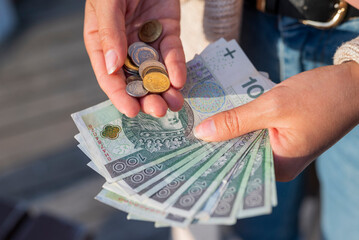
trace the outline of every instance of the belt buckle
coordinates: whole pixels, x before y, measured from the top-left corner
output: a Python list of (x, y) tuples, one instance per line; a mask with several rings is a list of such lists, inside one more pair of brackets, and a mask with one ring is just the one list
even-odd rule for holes
[(338, 4), (337, 2), (337, 11), (330, 20), (326, 22), (322, 22), (309, 20), (300, 20), (301, 23), (305, 25), (306, 25), (320, 29), (330, 29), (335, 27), (341, 23), (344, 19), (347, 12), (348, 6), (348, 5), (344, 0), (340, 0)]

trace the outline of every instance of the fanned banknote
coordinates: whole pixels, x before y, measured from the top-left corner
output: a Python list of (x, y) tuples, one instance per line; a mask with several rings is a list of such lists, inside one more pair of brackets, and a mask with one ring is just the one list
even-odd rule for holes
[(128, 219), (151, 221), (158, 227), (173, 226), (185, 227), (191, 224), (234, 224), (237, 218), (268, 214), (277, 203), (273, 158), (267, 130), (256, 131), (225, 142), (207, 143), (195, 138), (193, 134), (193, 128), (203, 120), (217, 113), (248, 103), (273, 87), (274, 83), (269, 80), (267, 74), (257, 71), (236, 42), (221, 39), (206, 48), (203, 52), (187, 63), (187, 82), (182, 91), (185, 100), (183, 108), (178, 112), (168, 111), (165, 117), (157, 119), (141, 112), (136, 118), (129, 118), (119, 112), (109, 100), (71, 115), (80, 132), (74, 138), (79, 142), (78, 147), (92, 160), (87, 165), (106, 179), (103, 189), (95, 198), (101, 202), (128, 213)]

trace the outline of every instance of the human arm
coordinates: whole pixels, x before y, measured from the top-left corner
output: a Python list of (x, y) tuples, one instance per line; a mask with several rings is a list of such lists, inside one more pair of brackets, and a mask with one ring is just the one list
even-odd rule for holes
[(276, 172), (276, 176), (279, 181), (289, 181), (298, 175), (307, 165), (341, 138), (355, 126), (359, 123), (359, 65), (355, 62), (348, 62), (343, 64), (324, 67), (301, 73), (292, 77), (277, 85), (271, 90), (249, 103), (234, 109), (213, 116), (201, 123), (195, 130), (196, 136), (207, 141), (221, 141), (236, 137), (255, 130), (268, 128), (271, 145), (273, 150)]
[[(183, 103), (183, 98), (178, 89), (183, 88), (186, 78), (186, 68), (184, 55), (182, 45), (179, 37), (180, 33), (180, 9), (179, 0), (148, 0), (144, 1), (136, 0), (111, 0), (107, 1), (95, 0), (87, 0), (85, 10), (84, 33), (85, 46), (90, 58), (91, 63), (97, 79), (100, 86), (118, 110), (129, 117), (133, 117), (137, 115), (140, 110), (156, 117), (160, 117), (165, 115), (168, 107), (174, 111), (180, 110)], [(139, 99), (129, 96), (126, 91), (125, 75), (121, 68), (126, 58), (128, 45), (133, 42), (138, 41), (138, 30), (142, 23), (152, 19), (157, 19), (163, 24), (163, 32), (159, 40), (150, 45), (154, 46), (159, 51), (166, 65), (171, 83), (171, 88), (161, 95), (151, 94)]]

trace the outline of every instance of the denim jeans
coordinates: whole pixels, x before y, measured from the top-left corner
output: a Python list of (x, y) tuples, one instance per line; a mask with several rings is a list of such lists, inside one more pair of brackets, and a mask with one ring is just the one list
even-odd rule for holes
[[(302, 24), (295, 19), (265, 14), (245, 6), (244, 10), (240, 44), (243, 49), (258, 70), (268, 72), (272, 80), (278, 83), (298, 73), (322, 66), (332, 64), (335, 51), (342, 43), (351, 40), (359, 35), (359, 19), (350, 20), (333, 29), (327, 30), (319, 30)], [(359, 239), (359, 127), (356, 127), (339, 142), (317, 159), (316, 164), (321, 186), (321, 223), (322, 231), (324, 239)], [(295, 180), (287, 183), (277, 183), (278, 193), (278, 204), (271, 215), (251, 218), (238, 221), (235, 230), (244, 240), (259, 239), (273, 239), (277, 240), (298, 239), (297, 223), (298, 219), (298, 211), (303, 191), (303, 176), (299, 175)]]

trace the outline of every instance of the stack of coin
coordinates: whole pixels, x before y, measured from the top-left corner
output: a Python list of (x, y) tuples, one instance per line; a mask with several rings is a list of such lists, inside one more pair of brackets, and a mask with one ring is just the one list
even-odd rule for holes
[(139, 37), (143, 42), (136, 42), (130, 45), (128, 49), (128, 55), (123, 68), (126, 73), (127, 77), (126, 81), (127, 85), (126, 89), (128, 94), (134, 97), (142, 97), (149, 93), (162, 93), (168, 90), (170, 86), (170, 82), (166, 68), (159, 60), (159, 53), (153, 48), (144, 42), (150, 43), (157, 40), (160, 36), (162, 32), (162, 25), (156, 20), (151, 20), (143, 24), (140, 28)]
[(125, 72), (129, 75), (138, 75), (138, 71), (139, 69), (132, 61), (129, 57), (128, 55), (127, 57), (124, 64), (123, 68)]

